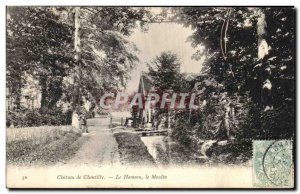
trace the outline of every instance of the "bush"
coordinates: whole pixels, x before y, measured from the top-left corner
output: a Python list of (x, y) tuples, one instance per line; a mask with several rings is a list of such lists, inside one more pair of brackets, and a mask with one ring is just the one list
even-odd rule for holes
[(176, 121), (173, 132), (172, 133), (172, 137), (178, 141), (180, 143), (185, 146), (189, 146), (194, 147), (199, 144), (199, 141), (207, 139), (211, 139), (213, 138), (213, 134), (209, 131), (203, 128), (203, 117), (202, 113), (198, 112), (194, 112), (191, 114), (188, 112), (183, 112), (181, 113), (176, 115)]
[(295, 124), (295, 115), (294, 104), (290, 103), (282, 103), (282, 105), (271, 110), (267, 111), (263, 111), (259, 105), (251, 105), (249, 113), (239, 135), (241, 139), (243, 138), (248, 139), (246, 138), (259, 139), (289, 139), (294, 136)]
[(72, 111), (70, 110), (66, 112), (62, 112), (61, 110), (57, 109), (49, 110), (51, 109), (33, 109), (31, 110), (20, 110), (16, 112), (8, 112), (7, 114), (7, 118), (6, 123), (7, 127), (13, 126), (16, 127), (29, 127), (47, 125), (69, 125), (71, 124), (72, 116)]
[(215, 144), (207, 151), (207, 155), (215, 162), (219, 163), (234, 164), (238, 164), (246, 162), (252, 157), (252, 141), (250, 140), (239, 140), (237, 141), (233, 141), (226, 145), (219, 145)]

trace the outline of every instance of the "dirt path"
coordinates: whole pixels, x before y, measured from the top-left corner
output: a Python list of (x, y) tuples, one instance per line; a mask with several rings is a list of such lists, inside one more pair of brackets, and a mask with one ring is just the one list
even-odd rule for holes
[(66, 165), (85, 165), (101, 167), (102, 166), (111, 166), (118, 165), (119, 163), (118, 145), (112, 133), (108, 127), (109, 123), (109, 118), (94, 118), (88, 120), (88, 126), (89, 132), (86, 136), (90, 136), (86, 143), (82, 146), (71, 160), (67, 161)]

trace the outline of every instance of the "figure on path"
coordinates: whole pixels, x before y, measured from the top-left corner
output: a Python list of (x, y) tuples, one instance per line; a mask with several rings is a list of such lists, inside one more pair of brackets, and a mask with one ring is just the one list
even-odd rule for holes
[(79, 117), (80, 129), (80, 131), (81, 129), (83, 133), (88, 133), (87, 122), (87, 121), (86, 117), (84, 113), (81, 113)]

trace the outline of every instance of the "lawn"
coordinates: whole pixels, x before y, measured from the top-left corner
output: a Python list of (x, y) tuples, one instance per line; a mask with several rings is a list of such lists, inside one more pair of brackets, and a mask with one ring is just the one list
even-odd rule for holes
[(7, 163), (9, 164), (21, 166), (42, 165), (52, 165), (58, 163), (63, 163), (67, 160), (71, 158), (81, 146), (89, 137), (82, 137), (81, 134), (73, 130), (71, 126), (42, 126), (40, 127), (12, 128), (7, 128), (6, 151), (6, 155)]

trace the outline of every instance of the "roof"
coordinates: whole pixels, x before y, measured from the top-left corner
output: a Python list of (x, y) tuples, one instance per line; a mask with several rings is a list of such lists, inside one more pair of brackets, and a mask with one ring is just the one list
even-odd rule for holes
[(200, 75), (197, 73), (182, 73), (183, 76), (185, 80), (190, 81), (194, 79)]
[(138, 88), (138, 92), (140, 93), (147, 94), (152, 88), (152, 83), (149, 77), (150, 76), (146, 76), (148, 75), (142, 72), (141, 76), (140, 77)]

